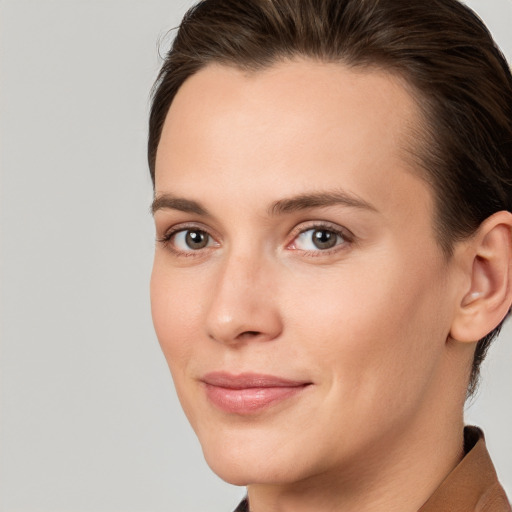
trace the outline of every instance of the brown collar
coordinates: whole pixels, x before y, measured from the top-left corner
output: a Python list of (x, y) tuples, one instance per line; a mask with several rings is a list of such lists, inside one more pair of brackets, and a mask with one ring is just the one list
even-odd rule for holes
[(468, 426), (464, 431), (465, 450), (466, 455), (451, 473), (445, 479), (434, 493), (418, 512), (512, 512), (509, 504), (505, 493), (498, 481), (495, 470), (486, 447), (484, 435), (480, 428)]

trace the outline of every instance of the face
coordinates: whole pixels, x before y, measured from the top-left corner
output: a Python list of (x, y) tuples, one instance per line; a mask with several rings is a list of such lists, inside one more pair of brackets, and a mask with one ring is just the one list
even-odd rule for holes
[(228, 67), (212, 65), (192, 76), (179, 90), (165, 123), (157, 155), (154, 212), (157, 240), (151, 286), (152, 313), (157, 335), (170, 368), (182, 406), (201, 443), (208, 464), (223, 478), (237, 485), (292, 482), (328, 472), (346, 470), (408, 437), (432, 418), (432, 408), (443, 392), (439, 385), (453, 310), (451, 288), (454, 272), (434, 239), (433, 204), (430, 188), (417, 175), (405, 153), (408, 128), (419, 120), (415, 102), (398, 79), (383, 72), (350, 70), (341, 65), (296, 60), (250, 74)]

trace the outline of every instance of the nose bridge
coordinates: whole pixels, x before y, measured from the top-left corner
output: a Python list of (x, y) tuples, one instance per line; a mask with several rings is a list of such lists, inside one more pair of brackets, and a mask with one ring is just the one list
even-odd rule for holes
[(281, 321), (276, 300), (276, 291), (272, 284), (272, 265), (270, 259), (261, 252), (246, 250), (233, 250), (227, 252), (219, 266), (207, 317), (207, 326), (208, 335), (215, 340), (230, 343), (251, 339), (269, 340), (275, 338), (281, 331)]

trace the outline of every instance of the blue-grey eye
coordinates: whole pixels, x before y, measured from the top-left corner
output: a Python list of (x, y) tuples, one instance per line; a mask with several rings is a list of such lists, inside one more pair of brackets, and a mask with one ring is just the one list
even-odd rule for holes
[(330, 249), (344, 242), (343, 237), (338, 233), (332, 230), (324, 228), (314, 228), (303, 231), (299, 234), (294, 245), (298, 249), (306, 251), (323, 250)]
[(199, 250), (211, 245), (211, 238), (209, 234), (204, 231), (196, 229), (188, 229), (177, 232), (173, 237), (173, 244), (177, 249), (182, 251)]

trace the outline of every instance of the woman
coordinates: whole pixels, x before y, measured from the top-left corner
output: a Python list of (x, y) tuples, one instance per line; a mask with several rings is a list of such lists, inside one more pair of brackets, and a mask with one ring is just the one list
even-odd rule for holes
[(248, 487), (248, 498), (237, 509), (254, 511), (510, 510), (478, 429), (463, 427), (463, 404), (477, 384), (479, 365), (512, 305), (510, 269), (512, 214), (512, 77), (504, 59), (479, 19), (457, 0), (253, 0), (205, 0), (186, 15), (154, 89), (148, 151), (155, 192), (153, 207), (157, 237), (151, 292), (153, 321), (184, 409), (200, 441), (208, 464), (223, 480)]

